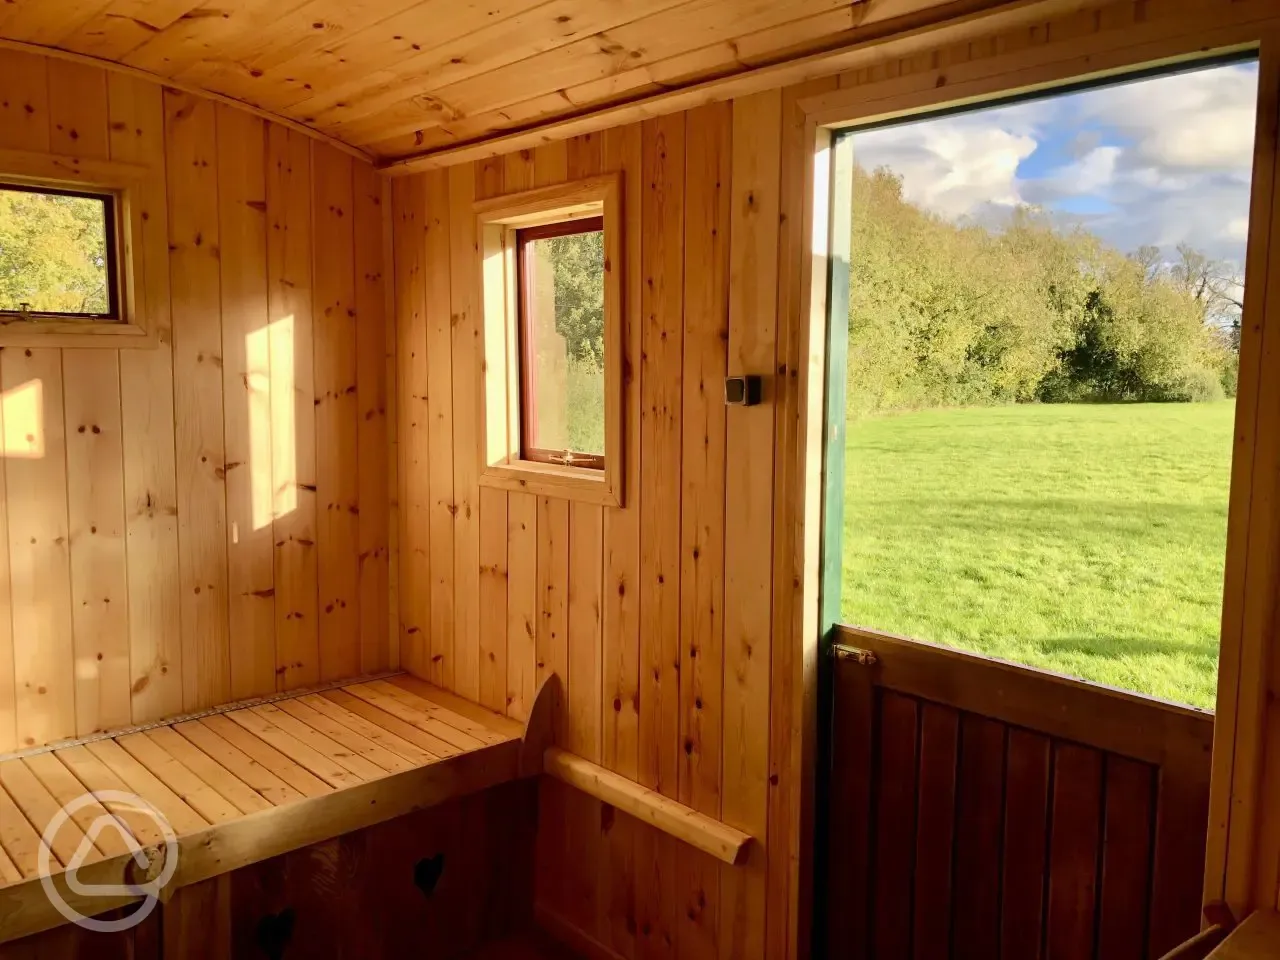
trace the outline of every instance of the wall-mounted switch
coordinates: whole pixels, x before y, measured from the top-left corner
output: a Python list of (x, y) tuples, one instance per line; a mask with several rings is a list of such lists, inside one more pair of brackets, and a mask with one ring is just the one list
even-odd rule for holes
[(762, 377), (758, 375), (745, 375), (747, 376), (727, 377), (725, 381), (725, 402), (729, 405), (751, 406), (759, 404), (762, 398)]

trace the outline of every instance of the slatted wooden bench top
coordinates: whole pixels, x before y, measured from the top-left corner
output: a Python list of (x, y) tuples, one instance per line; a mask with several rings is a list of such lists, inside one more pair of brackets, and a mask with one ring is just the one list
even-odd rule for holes
[[(66, 868), (75, 862), (77, 886), (138, 883), (161, 874), (168, 850), (159, 824), (110, 792), (136, 795), (163, 814), (176, 836), (177, 863), (168, 890), (478, 790), (538, 772), (549, 736), (555, 684), (546, 684), (526, 726), (411, 677), (399, 675), (222, 710), (195, 718), (15, 756), (0, 762), (0, 943), (63, 923), (41, 886), (41, 864), (69, 902), (91, 914), (124, 905), (137, 897), (81, 898), (66, 883)], [(58, 811), (87, 793), (94, 795), (67, 818)], [(143, 867), (126, 837), (132, 837), (149, 862)]]

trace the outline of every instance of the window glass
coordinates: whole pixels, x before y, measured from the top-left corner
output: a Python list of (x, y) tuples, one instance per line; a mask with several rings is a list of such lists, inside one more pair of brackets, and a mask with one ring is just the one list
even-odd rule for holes
[(112, 197), (0, 184), (0, 312), (63, 315), (108, 319), (114, 312), (112, 281)]
[(522, 454), (525, 458), (591, 468), (604, 467), (604, 238), (602, 221), (596, 218), (521, 230), (518, 236), (521, 291)]

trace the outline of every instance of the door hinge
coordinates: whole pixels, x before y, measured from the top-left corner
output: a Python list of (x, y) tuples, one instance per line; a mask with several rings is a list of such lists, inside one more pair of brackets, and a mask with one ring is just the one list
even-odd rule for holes
[(832, 644), (832, 654), (836, 659), (851, 661), (862, 666), (872, 666), (878, 663), (878, 657), (874, 652), (844, 644)]

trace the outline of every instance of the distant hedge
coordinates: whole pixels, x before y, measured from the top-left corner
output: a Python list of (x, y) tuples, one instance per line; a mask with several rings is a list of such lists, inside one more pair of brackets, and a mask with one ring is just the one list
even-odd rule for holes
[(1023, 402), (1206, 401), (1234, 395), (1238, 344), (1236, 285), (1223, 266), (1184, 245), (1169, 262), (1151, 247), (1126, 255), (1085, 230), (1057, 228), (1043, 211), (1019, 207), (1000, 229), (950, 222), (905, 200), (900, 177), (883, 168), (869, 173), (856, 167), (850, 282), (850, 412)]

